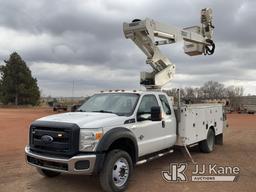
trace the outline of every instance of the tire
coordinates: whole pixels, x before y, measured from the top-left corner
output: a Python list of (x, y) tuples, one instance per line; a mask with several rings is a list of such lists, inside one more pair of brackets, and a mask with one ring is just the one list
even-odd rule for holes
[(205, 153), (209, 153), (213, 151), (215, 146), (215, 134), (213, 130), (214, 129), (209, 129), (208, 131), (206, 140), (204, 140), (200, 142), (199, 143), (199, 147), (201, 152)]
[(107, 192), (118, 192), (125, 191), (128, 185), (128, 182), (132, 174), (133, 170), (133, 164), (130, 155), (126, 152), (122, 150), (113, 150), (108, 153), (102, 170), (100, 174), (100, 183), (103, 190)]
[(58, 176), (62, 173), (58, 172), (57, 172), (44, 169), (38, 168), (37, 167), (37, 172), (41, 175), (45, 177), (50, 177), (50, 178)]

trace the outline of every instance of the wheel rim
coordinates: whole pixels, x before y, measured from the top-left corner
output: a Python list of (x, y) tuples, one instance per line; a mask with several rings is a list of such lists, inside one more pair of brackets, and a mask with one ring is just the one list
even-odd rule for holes
[(214, 146), (214, 135), (212, 131), (208, 133), (210, 134), (209, 135), (207, 141), (209, 149), (212, 151)]
[(119, 187), (123, 186), (126, 182), (128, 178), (129, 174), (129, 166), (128, 162), (125, 158), (122, 158), (118, 159), (115, 163), (113, 167), (112, 174), (112, 179), (114, 184), (118, 187)]

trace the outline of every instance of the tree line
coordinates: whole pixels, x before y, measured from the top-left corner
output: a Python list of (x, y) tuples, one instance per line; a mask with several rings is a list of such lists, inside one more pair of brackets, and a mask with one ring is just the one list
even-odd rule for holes
[[(183, 101), (192, 103), (196, 103), (201, 102), (204, 100), (215, 100), (228, 99), (231, 103), (238, 99), (235, 99), (242, 96), (243, 96), (244, 90), (244, 88), (240, 86), (231, 86), (225, 87), (224, 84), (214, 81), (209, 81), (203, 84), (203, 86), (194, 88), (190, 87), (180, 88), (180, 97)], [(173, 96), (175, 101), (177, 101), (178, 97), (178, 88), (174, 88), (169, 90), (165, 90), (165, 91), (168, 95)]]

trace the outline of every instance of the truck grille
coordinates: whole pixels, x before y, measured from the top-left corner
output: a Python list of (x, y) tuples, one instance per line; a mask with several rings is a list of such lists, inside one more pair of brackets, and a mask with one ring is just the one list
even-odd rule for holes
[(33, 123), (32, 124), (30, 128), (30, 149), (33, 151), (40, 153), (51, 154), (55, 155), (70, 156), (74, 155), (78, 152), (79, 146), (79, 135), (80, 129), (76, 124), (66, 123), (49, 122), (41, 121), (37, 121)]

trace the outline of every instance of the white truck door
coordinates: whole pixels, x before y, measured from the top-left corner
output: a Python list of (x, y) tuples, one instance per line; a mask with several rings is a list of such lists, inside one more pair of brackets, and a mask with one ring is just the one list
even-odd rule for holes
[(139, 150), (139, 156), (141, 156), (158, 151), (162, 149), (164, 149), (164, 142), (162, 141), (163, 137), (162, 126), (162, 121), (151, 121), (150, 119), (151, 107), (159, 106), (159, 102), (154, 94), (149, 94), (143, 96), (137, 110), (137, 119), (136, 128), (132, 129), (135, 134), (137, 138)]

